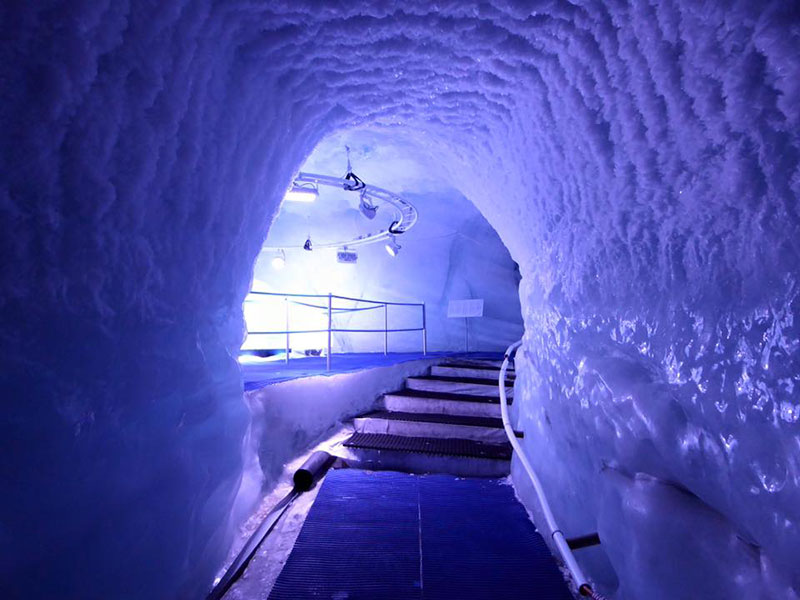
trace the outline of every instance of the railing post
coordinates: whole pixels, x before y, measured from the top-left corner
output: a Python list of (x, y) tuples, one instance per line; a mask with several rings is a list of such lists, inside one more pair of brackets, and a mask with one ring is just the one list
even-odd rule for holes
[(285, 363), (289, 363), (290, 343), (290, 331), (289, 308), (289, 298), (284, 296), (285, 304), (285, 328), (286, 332), (285, 341), (285, 348), (286, 352), (285, 357)]
[(332, 294), (328, 293), (328, 325), (327, 332), (328, 336), (327, 341), (327, 354), (326, 367), (329, 372), (331, 369), (331, 345), (332, 313)]
[(423, 355), (427, 355), (427, 338), (426, 315), (426, 308), (425, 303), (422, 303), (422, 325), (423, 325), (422, 329), (423, 343)]
[(384, 304), (384, 355), (388, 355), (388, 304)]

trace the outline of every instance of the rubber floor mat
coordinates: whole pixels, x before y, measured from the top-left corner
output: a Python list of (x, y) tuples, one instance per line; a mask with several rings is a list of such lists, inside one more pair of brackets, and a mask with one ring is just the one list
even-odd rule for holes
[(269, 600), (296, 600), (312, 598), (343, 600), (483, 600), (529, 598), (540, 600), (572, 600), (571, 596), (545, 544), (514, 497), (513, 488), (501, 480), (459, 478), (447, 475), (418, 476), (392, 472), (373, 472), (345, 469), (330, 471), (298, 537), (297, 542), (271, 592)]

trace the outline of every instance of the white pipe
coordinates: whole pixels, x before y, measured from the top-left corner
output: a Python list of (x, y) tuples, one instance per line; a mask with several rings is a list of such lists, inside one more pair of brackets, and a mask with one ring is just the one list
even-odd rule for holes
[(592, 593), (591, 587), (574, 557), (563, 533), (558, 527), (546, 497), (541, 483), (525, 453), (517, 440), (514, 430), (509, 421), (508, 407), (505, 388), (505, 379), (509, 361), (514, 351), (522, 344), (522, 339), (508, 347), (505, 354), (498, 381), (500, 398), (501, 414), (504, 428), (510, 443), (520, 460), (533, 485), (544, 515), (545, 520), (557, 548), (575, 583), (582, 595), (588, 595)]

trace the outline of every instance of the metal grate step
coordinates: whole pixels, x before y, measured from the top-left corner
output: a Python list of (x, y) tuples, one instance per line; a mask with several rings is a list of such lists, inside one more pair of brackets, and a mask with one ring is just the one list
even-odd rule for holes
[[(503, 360), (474, 360), (462, 358), (453, 358), (455, 359), (443, 361), (442, 365), (449, 365), (468, 366), (472, 367), (475, 366), (485, 368), (501, 370)], [(513, 372), (514, 368), (514, 365), (512, 362), (507, 369)]]
[[(453, 368), (486, 371), (488, 376), (489, 373), (499, 374), (502, 367), (489, 364), (484, 364), (465, 362), (443, 362), (436, 366)], [(507, 370), (507, 374), (514, 376), (515, 372), (513, 367), (509, 367)]]
[(510, 444), (490, 444), (470, 440), (454, 438), (428, 438), (366, 433), (355, 433), (344, 443), (346, 447), (414, 453), (489, 459), (498, 460), (511, 460), (512, 450)]
[[(434, 381), (451, 383), (455, 383), (475, 385), (487, 385), (496, 387), (498, 384), (498, 378), (485, 378), (463, 377), (429, 375), (428, 375), (417, 376), (409, 377), (409, 379), (424, 381)], [(506, 379), (505, 386), (513, 388), (514, 384), (513, 380)]]
[(430, 413), (418, 413), (391, 411), (375, 411), (362, 415), (357, 418), (371, 418), (447, 424), (499, 428), (503, 428), (502, 419), (497, 418), (474, 416), (453, 415)]
[[(405, 389), (389, 393), (386, 395), (412, 397), (416, 398), (442, 400), (447, 400), (467, 402), (482, 403), (499, 404), (499, 397), (493, 396), (483, 396), (445, 392), (419, 390), (406, 388)], [(508, 404), (513, 404), (513, 397), (508, 397)]]

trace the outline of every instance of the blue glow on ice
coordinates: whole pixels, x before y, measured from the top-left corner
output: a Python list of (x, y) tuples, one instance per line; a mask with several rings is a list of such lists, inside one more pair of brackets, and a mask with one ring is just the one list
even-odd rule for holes
[[(707, 597), (797, 599), (800, 595), (800, 298), (800, 14), (795, 0), (663, 1), (320, 2), (309, 0), (164, 1), (160, 2), (7, 2), (0, 4), (2, 108), (0, 112), (0, 342), (4, 456), (0, 575), (9, 597), (202, 598), (248, 505), (252, 414), (244, 403), (237, 354), (243, 338), (242, 309), (257, 256), (294, 174), (320, 143), (344, 132), (369, 131), (391, 142), (408, 167), (394, 169), (412, 190), (435, 179), (473, 203), (502, 238), (522, 277), (519, 296), (526, 334), (519, 361), (515, 411), (554, 507), (570, 535), (599, 530), (603, 545), (580, 558), (610, 597), (658, 600)], [(463, 236), (448, 259), (432, 266), (445, 281), (467, 262), (469, 242)], [(461, 295), (492, 269), (489, 261), (455, 282)], [(334, 269), (313, 274), (323, 292), (340, 291)], [(395, 269), (415, 253), (405, 239)], [(497, 328), (510, 335), (509, 321), (500, 317)]]

